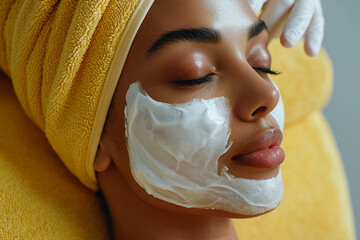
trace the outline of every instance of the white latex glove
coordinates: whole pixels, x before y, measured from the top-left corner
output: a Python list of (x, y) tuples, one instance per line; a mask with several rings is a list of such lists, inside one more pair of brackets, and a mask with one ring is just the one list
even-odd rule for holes
[(320, 0), (247, 0), (250, 6), (257, 15), (261, 9), (262, 11), (260, 17), (268, 26), (270, 38), (279, 37), (283, 46), (288, 47), (293, 47), (298, 41), (298, 40), (304, 36), (305, 45), (304, 46), (306, 54), (310, 56), (315, 56), (320, 50), (322, 44), (324, 32), (324, 25), (325, 23)]

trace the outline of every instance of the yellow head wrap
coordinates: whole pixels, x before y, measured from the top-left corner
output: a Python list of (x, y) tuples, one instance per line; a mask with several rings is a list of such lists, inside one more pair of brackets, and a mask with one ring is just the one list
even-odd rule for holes
[(70, 171), (85, 185), (91, 189), (96, 190), (97, 186), (93, 163), (109, 106), (126, 58), (137, 31), (154, 0), (44, 0), (40, 1), (26, 0), (0, 0), (0, 67), (12, 80), (16, 94), (24, 110), (29, 117), (46, 135), (53, 148)]

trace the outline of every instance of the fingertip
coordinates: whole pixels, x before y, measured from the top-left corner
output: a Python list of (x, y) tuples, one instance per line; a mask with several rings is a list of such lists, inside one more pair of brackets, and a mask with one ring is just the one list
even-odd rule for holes
[(309, 32), (305, 37), (304, 48), (305, 52), (308, 56), (313, 57), (315, 56), (320, 52), (321, 46), (322, 41), (319, 41), (319, 39), (315, 37)]
[(316, 44), (311, 44), (309, 45), (305, 43), (304, 46), (305, 53), (310, 57), (314, 57), (319, 53), (320, 49), (321, 48), (317, 46), (313, 46)]
[(305, 36), (305, 38), (304, 49), (307, 55), (313, 57), (317, 55), (320, 52), (323, 40), (324, 34), (324, 19), (321, 12), (321, 7), (318, 12), (317, 10), (316, 13), (313, 18)]
[(280, 38), (280, 41), (283, 46), (287, 48), (290, 48), (294, 46), (295, 45), (294, 43), (289, 41), (284, 35), (283, 33)]

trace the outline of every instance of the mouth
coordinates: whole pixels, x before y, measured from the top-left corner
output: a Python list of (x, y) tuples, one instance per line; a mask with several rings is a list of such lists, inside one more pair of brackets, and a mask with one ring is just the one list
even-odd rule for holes
[(238, 164), (258, 168), (273, 168), (278, 166), (284, 161), (285, 157), (285, 152), (280, 146), (283, 137), (281, 131), (278, 129), (268, 129), (255, 136), (255, 137), (246, 144), (244, 148), (246, 152), (241, 153), (231, 158), (231, 160), (236, 162)]

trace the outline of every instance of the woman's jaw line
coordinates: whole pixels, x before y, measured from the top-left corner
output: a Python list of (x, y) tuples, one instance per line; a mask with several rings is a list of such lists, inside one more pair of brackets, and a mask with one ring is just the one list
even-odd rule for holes
[[(119, 201), (131, 207), (128, 210), (132, 209), (130, 202), (135, 203), (136, 207), (135, 206), (134, 211), (140, 211), (144, 213), (151, 214), (174, 214), (177, 216), (181, 215), (185, 217), (188, 216), (210, 217), (221, 218), (231, 218), (235, 219), (250, 218), (257, 217), (272, 211), (276, 208), (272, 209), (259, 214), (246, 215), (214, 209), (195, 208), (189, 208), (173, 204), (159, 199), (149, 194), (142, 188), (135, 183), (127, 183), (127, 180), (121, 175), (117, 165), (112, 163), (108, 170), (106, 170), (112, 174), (107, 174), (101, 173), (101, 184), (111, 188), (110, 191), (105, 191), (108, 192), (119, 193), (125, 190), (131, 194), (122, 195), (116, 194), (119, 200), (113, 199), (108, 203), (110, 208), (118, 207)], [(118, 184), (113, 185), (114, 178), (117, 179)], [(132, 189), (137, 187), (138, 191), (132, 191)], [(119, 191), (119, 187), (123, 189), (122, 191)], [(108, 182), (108, 184), (104, 185), (105, 182)], [(115, 176), (112, 179), (111, 175)], [(111, 210), (113, 213), (115, 209)]]

